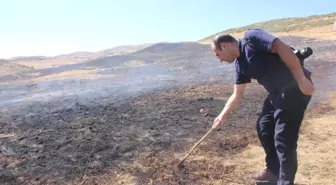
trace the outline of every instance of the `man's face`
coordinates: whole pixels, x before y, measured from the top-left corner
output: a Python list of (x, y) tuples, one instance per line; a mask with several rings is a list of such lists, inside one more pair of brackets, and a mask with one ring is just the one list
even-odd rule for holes
[(234, 62), (234, 61), (236, 58), (234, 54), (234, 46), (230, 43), (221, 43), (221, 50), (218, 48), (213, 44), (211, 46), (212, 51), (214, 54), (220, 61), (221, 62), (226, 61), (224, 62), (230, 63)]

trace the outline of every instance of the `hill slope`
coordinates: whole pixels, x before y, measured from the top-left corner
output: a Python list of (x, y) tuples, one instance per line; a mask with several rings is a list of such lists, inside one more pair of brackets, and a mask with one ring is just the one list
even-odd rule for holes
[[(300, 36), (314, 38), (330, 40), (336, 40), (335, 32), (333, 28), (335, 21), (336, 13), (331, 13), (329, 14), (319, 15), (315, 15), (306, 17), (286, 18), (271, 20), (263, 22), (256, 23), (242, 27), (234, 28), (226, 30), (219, 32), (220, 33), (227, 33), (231, 34), (236, 37), (241, 37), (247, 30), (252, 29), (258, 28), (280, 36), (289, 36), (287, 35)], [(204, 43), (209, 43), (214, 36), (218, 33), (199, 40), (199, 42)]]

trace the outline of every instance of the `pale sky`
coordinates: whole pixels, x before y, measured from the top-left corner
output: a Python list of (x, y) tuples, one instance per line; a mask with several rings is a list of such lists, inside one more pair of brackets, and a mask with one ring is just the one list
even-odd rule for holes
[(41, 0), (1, 0), (0, 19), (1, 24), (0, 35), (0, 58), (8, 58), (16, 56), (27, 56), (40, 55), (51, 56), (79, 51), (95, 51), (109, 48), (120, 45), (138, 44), (160, 42), (196, 41), (210, 35), (229, 28), (236, 27), (277, 18), (289, 17), (306, 16), (317, 14), (323, 14), (335, 12), (336, 5), (335, 0), (303, 1), (295, 1), (285, 0), (272, 2), (268, 0), (245, 1), (241, 0), (230, 1), (216, 0), (121, 0), (66, 0), (49, 1)]

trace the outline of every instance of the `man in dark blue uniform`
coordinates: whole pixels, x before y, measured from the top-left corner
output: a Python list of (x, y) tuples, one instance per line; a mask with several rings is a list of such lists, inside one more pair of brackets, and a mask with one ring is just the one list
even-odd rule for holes
[(255, 79), (270, 93), (264, 102), (264, 105), (256, 126), (258, 135), (266, 154), (266, 169), (261, 173), (251, 177), (257, 181), (273, 181), (278, 183), (278, 185), (290, 185), (294, 184), (295, 175), (297, 171), (297, 143), (300, 126), (303, 119), (304, 113), (314, 91), (310, 76), (311, 72), (306, 69), (302, 66), (299, 58), (294, 54), (293, 49), (284, 43), (278, 38), (262, 30), (254, 29), (246, 32), (244, 38), (237, 40), (230, 35), (226, 34), (217, 35), (214, 40), (211, 46), (212, 51), (221, 61), (225, 61), (229, 63), (235, 63), (236, 75), (234, 87), (234, 91), (222, 111), (214, 121), (213, 128), (219, 128), (226, 120), (228, 116), (236, 107), (240, 102), (243, 96), (247, 84), (251, 82), (251, 79)]

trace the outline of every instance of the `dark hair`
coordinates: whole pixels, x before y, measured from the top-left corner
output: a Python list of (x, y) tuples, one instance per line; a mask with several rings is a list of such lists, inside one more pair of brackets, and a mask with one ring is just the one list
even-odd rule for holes
[(221, 50), (221, 48), (220, 44), (224, 42), (229, 43), (237, 42), (236, 41), (236, 39), (232, 36), (228, 34), (220, 34), (216, 35), (216, 36), (213, 42), (213, 43), (217, 49)]

